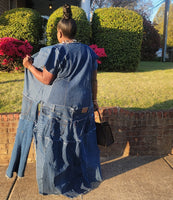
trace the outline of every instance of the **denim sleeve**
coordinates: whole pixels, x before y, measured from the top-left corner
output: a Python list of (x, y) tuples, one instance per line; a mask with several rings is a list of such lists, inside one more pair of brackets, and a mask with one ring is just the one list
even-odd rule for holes
[(53, 74), (55, 73), (55, 70), (58, 62), (57, 55), (57, 49), (48, 47), (40, 49), (40, 51), (36, 54), (35, 54), (32, 56), (34, 60), (33, 65), (37, 68), (41, 68), (45, 67), (47, 70), (48, 71)]

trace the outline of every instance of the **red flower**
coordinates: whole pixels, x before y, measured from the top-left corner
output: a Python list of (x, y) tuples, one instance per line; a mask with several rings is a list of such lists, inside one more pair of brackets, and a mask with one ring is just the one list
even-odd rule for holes
[(30, 55), (33, 48), (29, 43), (26, 39), (26, 41), (22, 41), (14, 38), (8, 37), (3, 37), (5, 38), (0, 38), (0, 56), (2, 56), (5, 58), (2, 62), (1, 64), (7, 66), (8, 71), (15, 69), (17, 70), (22, 68), (17, 67), (15, 68), (17, 62), (18, 64), (22, 63), (22, 59), (27, 55)]
[(5, 65), (6, 65), (10, 62), (6, 59), (3, 59), (3, 62), (0, 64)]
[(2, 50), (0, 48), (0, 55), (3, 56), (4, 54)]
[[(105, 52), (104, 48), (97, 48), (99, 47), (95, 44), (93, 44), (89, 46), (91, 47), (89, 48), (93, 49), (94, 52), (100, 57), (107, 57), (106, 53)], [(96, 63), (101, 64), (101, 61), (99, 60), (96, 61), (98, 62)]]
[(101, 64), (101, 61), (99, 60), (96, 61), (98, 62), (96, 63)]

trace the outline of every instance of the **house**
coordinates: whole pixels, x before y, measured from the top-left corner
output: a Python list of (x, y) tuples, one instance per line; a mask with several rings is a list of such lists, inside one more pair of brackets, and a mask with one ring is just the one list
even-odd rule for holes
[(89, 14), (90, 0), (53, 0), (0, 0), (0, 16), (4, 11), (9, 10), (14, 8), (25, 7), (32, 8), (37, 10), (41, 15), (45, 15), (49, 16), (52, 12), (61, 6), (65, 3), (69, 3), (69, 4), (77, 6), (81, 6), (86, 12), (87, 14), (88, 12), (87, 16), (88, 18)]
[(20, 7), (25, 7), (26, 5), (26, 4), (25, 0), (0, 0), (0, 15), (5, 11), (15, 8)]

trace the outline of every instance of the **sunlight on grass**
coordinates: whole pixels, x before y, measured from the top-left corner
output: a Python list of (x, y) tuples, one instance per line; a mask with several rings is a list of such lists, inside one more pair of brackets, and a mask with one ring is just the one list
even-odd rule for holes
[[(173, 63), (151, 62), (141, 62), (140, 66), (137, 72), (132, 73), (104, 72), (105, 73), (99, 72), (98, 75), (98, 102), (100, 107), (116, 107), (116, 106), (128, 109), (135, 110), (163, 110), (173, 108)], [(0, 113), (7, 112), (20, 112), (21, 108), (24, 77), (24, 73), (0, 73)]]
[(21, 110), (22, 96), (23, 87), (24, 79), (24, 74), (22, 73), (0, 73), (0, 111), (1, 113), (8, 112), (18, 112)]
[(146, 62), (141, 62), (138, 72), (132, 73), (118, 73), (114, 72), (108, 73), (98, 73), (98, 102), (100, 107), (112, 106), (116, 106), (129, 109), (136, 110), (142, 110), (146, 109), (151, 110), (156, 110), (173, 108), (173, 63)]

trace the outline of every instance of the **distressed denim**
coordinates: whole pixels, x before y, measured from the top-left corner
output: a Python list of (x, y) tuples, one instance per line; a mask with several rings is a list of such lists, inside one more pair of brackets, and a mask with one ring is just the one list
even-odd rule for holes
[(41, 108), (40, 116), (38, 121), (37, 128), (35, 135), (37, 162), (37, 180), (39, 189), (39, 193), (44, 194), (62, 194), (69, 197), (74, 197), (82, 193), (84, 193), (90, 190), (92, 182), (101, 181), (100, 163), (99, 156), (99, 150), (97, 146), (96, 135), (96, 130), (93, 112), (93, 108), (88, 108), (87, 112), (83, 113), (82, 109), (77, 110), (71, 107), (58, 106), (58, 105), (43, 104)]
[(37, 117), (38, 108), (37, 110), (37, 108), (38, 102), (35, 102), (24, 96), (23, 95), (22, 108), (17, 131), (14, 145), (12, 153), (10, 162), (6, 172), (6, 174), (10, 179), (13, 175), (13, 172), (17, 172), (17, 173), (19, 177), (23, 177), (26, 165), (28, 155), (33, 136), (33, 128), (34, 128)]
[[(21, 113), (17, 132), (14, 146), (10, 163), (7, 170), (7, 176), (12, 177), (13, 172), (17, 172), (18, 176), (23, 176), (30, 145), (34, 134), (36, 153), (36, 170), (39, 193), (44, 194), (62, 194), (72, 198), (91, 190), (91, 182), (101, 181), (101, 176), (99, 154), (96, 138), (96, 130), (94, 118), (94, 114), (92, 100), (92, 73), (97, 67), (96, 61), (97, 57), (95, 53), (88, 47), (79, 43), (72, 44), (59, 44), (41, 49), (40, 52), (33, 56), (34, 60), (34, 66), (41, 70), (45, 66), (48, 71), (56, 76), (52, 85), (44, 85), (35, 78), (29, 70), (25, 70), (24, 94)], [(38, 117), (38, 105), (41, 101), (41, 107), (40, 114)]]

